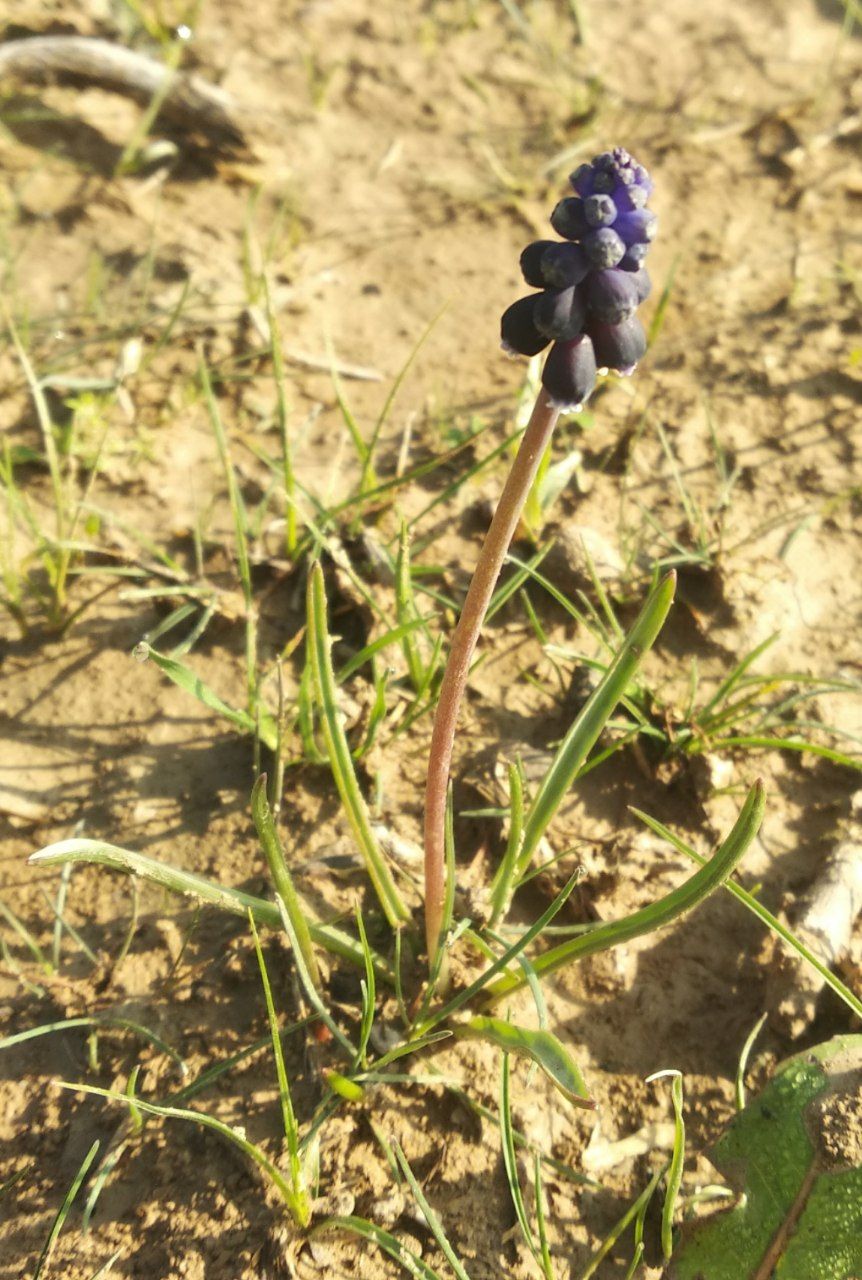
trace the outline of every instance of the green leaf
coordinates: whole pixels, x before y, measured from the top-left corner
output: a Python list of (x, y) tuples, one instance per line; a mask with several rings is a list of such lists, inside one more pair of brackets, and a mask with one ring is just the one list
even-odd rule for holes
[(278, 733), (275, 718), (261, 707), (259, 713), (259, 727), (256, 718), (247, 712), (230, 707), (202, 680), (186, 665), (159, 652), (143, 641), (136, 651), (136, 656), (140, 655), (140, 660), (150, 659), (171, 681), (240, 730), (252, 736), (258, 731), (261, 742), (271, 750), (276, 750)]
[(530, 1030), (495, 1017), (479, 1015), (453, 1027), (454, 1034), (461, 1038), (476, 1038), (489, 1041), (507, 1053), (514, 1053), (528, 1058), (539, 1066), (555, 1086), (573, 1105), (586, 1109), (595, 1109), (596, 1103), (591, 1099), (578, 1066), (559, 1039), (547, 1030)]
[[(277, 904), (251, 895), (130, 850), (101, 841), (73, 838), (53, 844), (31, 855), (28, 862), (40, 865), (62, 865), (69, 862), (94, 863), (137, 876), (222, 910), (245, 917), (251, 909), (256, 923), (275, 928), (281, 928), (281, 916)], [(309, 923), (309, 932), (312, 939), (319, 946), (364, 969), (365, 961), (363, 949), (354, 939), (333, 925)], [(383, 981), (391, 983), (395, 980), (389, 966), (375, 953), (375, 970)]]
[(525, 873), (548, 826), (619, 701), (625, 693), (647, 652), (656, 640), (672, 605), (676, 581), (675, 574), (670, 573), (654, 589), (602, 680), (577, 717), (560, 746), (552, 764), (544, 778), (526, 816), (522, 845), (517, 864), (520, 875)]
[(368, 810), (359, 788), (350, 751), (338, 706), (338, 690), (332, 665), (331, 650), (332, 640), (328, 629), (327, 610), (323, 573), (319, 562), (314, 562), (309, 573), (307, 595), (307, 643), (316, 702), (321, 716), (321, 726), (333, 775), (345, 813), (365, 862), (367, 870), (389, 924), (395, 929), (404, 924), (411, 916), (400, 895), (373, 831)]
[(782, 1065), (771, 1082), (731, 1123), (710, 1153), (710, 1159), (740, 1195), (733, 1208), (685, 1225), (670, 1267), (669, 1280), (809, 1280), (856, 1280), (862, 1273), (862, 1167), (859, 1163), (858, 1123), (862, 1054), (862, 1035), (847, 1035), (803, 1052)]

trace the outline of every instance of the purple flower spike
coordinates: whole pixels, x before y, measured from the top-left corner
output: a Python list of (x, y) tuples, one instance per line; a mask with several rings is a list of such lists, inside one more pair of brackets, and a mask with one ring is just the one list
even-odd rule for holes
[(534, 317), (537, 300), (544, 295), (534, 294), (516, 301), (504, 313), (501, 320), (501, 341), (503, 349), (509, 354), (518, 354), (530, 357), (536, 355), (548, 345), (549, 338), (538, 330), (535, 324)]
[(657, 228), (656, 215), (646, 207), (653, 184), (646, 170), (624, 148), (616, 147), (577, 167), (569, 178), (574, 195), (559, 201), (550, 222), (562, 241), (542, 240), (527, 246), (520, 258), (525, 280), (542, 291), (511, 306), (502, 318), (503, 347), (530, 356), (540, 352), (550, 339), (554, 341), (542, 380), (555, 404), (569, 408), (583, 403), (593, 388), (597, 369), (630, 373), (646, 351), (646, 338), (635, 311), (650, 294), (651, 280), (643, 265)]
[(596, 228), (613, 225), (618, 215), (618, 210), (614, 201), (609, 195), (595, 194), (588, 197), (583, 201), (584, 213), (586, 220), (592, 228)]
[(565, 288), (582, 283), (590, 269), (590, 264), (581, 246), (570, 242), (551, 242), (542, 259), (542, 267), (545, 283), (553, 288)]
[(535, 304), (534, 323), (539, 331), (556, 340), (569, 340), (574, 338), (582, 331), (586, 315), (586, 303), (579, 289), (572, 287), (561, 290), (547, 290)]
[(583, 244), (584, 251), (593, 266), (600, 269), (614, 267), (620, 262), (626, 252), (626, 245), (614, 228), (604, 227), (593, 231), (584, 237)]
[(547, 249), (558, 249), (558, 241), (541, 240), (532, 243), (523, 250), (520, 257), (520, 266), (525, 282), (529, 285), (536, 288), (544, 288), (548, 281), (542, 269), (542, 261)]
[(585, 217), (583, 203), (579, 198), (567, 197), (560, 201), (556, 206), (551, 216), (550, 221), (554, 230), (565, 239), (573, 241), (578, 240), (590, 231), (590, 226)]
[(643, 327), (635, 314), (615, 325), (596, 320), (589, 323), (588, 332), (593, 344), (596, 362), (599, 368), (612, 369), (623, 374), (631, 374), (646, 351), (646, 339)]
[(587, 296), (590, 312), (600, 321), (615, 325), (633, 315), (640, 300), (636, 275), (615, 269), (591, 272), (586, 288)]
[(620, 214), (614, 224), (614, 229), (619, 235), (628, 247), (636, 243), (650, 243), (655, 236), (657, 229), (657, 220), (655, 214), (646, 208)]
[(569, 341), (555, 343), (546, 360), (542, 376), (542, 382), (554, 406), (563, 411), (579, 411), (594, 390), (596, 382), (596, 360), (591, 339), (583, 334)]

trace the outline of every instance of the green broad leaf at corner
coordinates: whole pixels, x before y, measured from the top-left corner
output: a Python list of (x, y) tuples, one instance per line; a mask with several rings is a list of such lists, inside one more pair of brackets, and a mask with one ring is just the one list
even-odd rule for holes
[(597, 1104), (590, 1096), (579, 1068), (561, 1041), (547, 1030), (533, 1030), (521, 1027), (502, 1019), (489, 1016), (475, 1016), (464, 1022), (453, 1025), (453, 1033), (460, 1038), (482, 1039), (494, 1044), (505, 1052), (526, 1057), (537, 1064), (569, 1102), (582, 1109), (594, 1110)]
[(840, 1036), (787, 1060), (764, 1090), (735, 1117), (708, 1155), (713, 1164), (739, 1195), (733, 1208), (685, 1224), (667, 1271), (667, 1280), (858, 1280), (862, 1275), (862, 1034)]

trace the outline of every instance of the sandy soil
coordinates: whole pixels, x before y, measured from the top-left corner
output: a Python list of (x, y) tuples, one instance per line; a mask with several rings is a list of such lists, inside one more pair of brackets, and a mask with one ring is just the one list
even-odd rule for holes
[[(218, 400), (250, 510), (270, 483), (260, 454), (277, 455), (274, 387), (255, 281), (266, 264), (286, 350), (297, 473), (310, 496), (327, 506), (353, 492), (358, 471), (327, 369), (331, 342), (356, 419), (368, 434), (399, 370), (433, 321), (398, 395), (381, 440), (380, 474), (392, 475), (409, 428), (408, 465), (443, 452), (479, 426), (486, 432), (367, 521), (365, 543), (345, 529), (341, 547), (367, 575), (369, 552), (415, 518), (416, 557), (435, 589), (460, 598), (505, 467), (499, 459), (459, 488), (454, 482), (509, 434), (524, 369), (497, 351), (498, 314), (519, 294), (518, 252), (539, 234), (574, 165), (609, 145), (623, 144), (653, 171), (661, 231), (650, 258), (657, 296), (673, 280), (659, 337), (632, 383), (603, 383), (586, 430), (570, 422), (559, 431), (558, 457), (578, 447), (582, 465), (553, 510), (557, 529), (591, 529), (620, 563), (609, 584), (628, 621), (654, 560), (703, 541), (710, 564), (681, 571), (678, 602), (647, 672), (672, 719), (684, 704), (693, 659), (709, 690), (757, 643), (778, 631), (758, 670), (859, 678), (862, 210), (860, 47), (836, 2), (617, 5), (526, 4), (260, 0), (247, 8), (208, 0), (195, 23), (186, 64), (232, 94), (247, 143), (230, 151), (180, 129), (154, 128), (174, 148), (171, 166), (113, 176), (141, 109), (97, 87), (4, 85), (0, 144), (4, 294), (59, 414), (79, 378), (110, 377), (128, 341), (142, 339), (146, 361), (107, 406), (112, 426), (94, 493), (104, 551), (156, 574), (150, 544), (167, 549), (194, 578), (193, 529), (201, 529), (206, 580), (220, 588), (218, 616), (189, 660), (227, 702), (243, 701), (242, 600), (231, 564), (229, 509), (196, 373), (201, 346), (218, 376)], [(48, 947), (58, 875), (26, 866), (27, 854), (78, 829), (261, 893), (267, 883), (247, 809), (253, 764), (249, 744), (130, 651), (169, 609), (97, 574), (74, 584), (73, 603), (95, 599), (64, 636), (19, 636), (5, 619), (0, 652), (0, 894)], [(737, 1055), (768, 1000), (764, 931), (729, 898), (717, 896), (678, 927), (565, 972), (547, 991), (551, 1024), (574, 1050), (600, 1105), (598, 1119), (571, 1110), (516, 1068), (515, 1121), (571, 1172), (548, 1174), (547, 1193), (558, 1276), (576, 1276), (668, 1148), (669, 1097), (643, 1077), (668, 1066), (685, 1072), (689, 1190), (712, 1179), (699, 1151), (731, 1115)], [(100, 1012), (144, 1024), (181, 1052), (192, 1075), (266, 1033), (253, 950), (242, 924), (143, 888), (129, 954), (116, 964), (134, 909), (130, 882), (90, 867), (73, 873), (65, 913), (99, 961), (94, 966), (67, 936), (59, 971), (45, 975), (5, 923), (0, 1030)], [(741, 876), (775, 910), (809, 886), (849, 812), (858, 775), (823, 758), (729, 749), (718, 795), (704, 769), (627, 751), (585, 779), (555, 824), (552, 842), (589, 871), (569, 919), (615, 918), (677, 884), (690, 864), (637, 827), (626, 806), (642, 806), (707, 851), (732, 820), (745, 784), (762, 775), (770, 791), (766, 824)], [(152, 1121), (128, 1145), (85, 1236), (74, 1212), (52, 1258), (53, 1274), (85, 1280), (118, 1249), (112, 1275), (224, 1280), (282, 1274), (381, 1277), (397, 1273), (373, 1251), (338, 1237), (303, 1246), (254, 1175), (209, 1132)], [(515, 1234), (496, 1131), (443, 1087), (380, 1088), (327, 1124), (320, 1143), (323, 1208), (354, 1206), (436, 1259), (426, 1228), (398, 1201), (374, 1127), (400, 1140), (474, 1280), (536, 1274)], [(94, 1050), (80, 1028), (0, 1052), (0, 1180), (22, 1178), (0, 1201), (0, 1278), (31, 1274), (54, 1214), (91, 1142), (116, 1135), (122, 1112), (54, 1086), (59, 1078), (121, 1087), (137, 1063), (143, 1092), (163, 1099), (182, 1082), (169, 1056), (123, 1032), (101, 1032)], [(575, 693), (562, 686), (516, 600), (490, 626), (457, 746), (457, 807), (487, 807), (498, 760), (550, 749), (570, 720)], [(321, 856), (353, 851), (327, 770), (308, 765), (287, 770), (283, 811), (290, 856), (310, 901), (349, 911), (364, 893), (361, 875), (329, 876)], [(419, 839), (428, 716), (401, 738), (385, 726), (365, 771), (383, 821), (405, 839)], [(301, 630), (303, 572), (284, 562), (274, 506), (254, 544), (266, 667)], [(2, 38), (70, 31), (150, 48), (131, 6), (99, 0), (79, 6), (14, 0)], [(210, 1110), (278, 1150), (278, 1099), (270, 1056), (247, 1059), (206, 1095)], [(35, 411), (8, 341), (0, 354), (0, 426), (14, 447), (40, 447)], [(828, 998), (800, 1037), (769, 1024), (752, 1059), (755, 1083), (785, 1054), (851, 1027), (848, 1012)], [(499, 1057), (473, 1045), (435, 1055), (433, 1066), (483, 1104), (497, 1106)], [(374, 633), (375, 620), (329, 563), (333, 618), (345, 657)], [(457, 838), (464, 884), (482, 881), (500, 846), (493, 821), (460, 818)], [(295, 1037), (289, 1059), (302, 1116), (321, 1100), (327, 1051)], [(530, 595), (553, 644), (594, 653), (591, 639), (538, 589)], [(819, 698), (809, 715), (850, 734), (862, 732), (859, 697)], [(289, 956), (275, 938), (267, 950), (282, 1010), (298, 1009)], [(567, 595), (589, 586), (564, 557), (548, 557), (548, 572)], [(49, 521), (47, 477), (30, 465), (21, 478)], [(627, 1158), (609, 1145), (648, 1126), (647, 1153)], [(353, 978), (334, 974), (333, 998), (348, 1006), (357, 995)], [(392, 617), (392, 585), (381, 572), (372, 589)], [(613, 1280), (628, 1266), (621, 1249), (598, 1272)], [(350, 686), (360, 717), (369, 691), (360, 677)], [(552, 876), (522, 909), (545, 903)]]

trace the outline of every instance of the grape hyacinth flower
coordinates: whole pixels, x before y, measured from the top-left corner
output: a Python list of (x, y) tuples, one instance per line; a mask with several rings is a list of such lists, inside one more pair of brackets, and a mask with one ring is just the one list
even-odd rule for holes
[(556, 206), (549, 221), (564, 241), (537, 240), (521, 254), (521, 267), (526, 283), (541, 291), (514, 303), (502, 316), (501, 331), (503, 348), (511, 353), (533, 356), (553, 342), (541, 380), (554, 407), (568, 411), (581, 409), (595, 387), (597, 373), (614, 370), (623, 375), (631, 374), (646, 350), (646, 337), (635, 310), (650, 292), (650, 280), (643, 263), (657, 227), (656, 217), (646, 206), (653, 187), (648, 171), (620, 147), (581, 165), (569, 178), (575, 195), (564, 198)]
[(429, 754), (425, 810), (425, 926), (428, 955), (432, 968), (442, 945), (445, 893), (445, 839), (446, 801), (459, 707), (466, 688), (470, 665), (488, 607), (528, 493), (561, 411), (580, 410), (594, 390), (598, 373), (631, 374), (647, 348), (645, 334), (635, 310), (650, 292), (650, 280), (643, 263), (656, 230), (656, 217), (646, 206), (653, 187), (648, 172), (620, 147), (580, 166), (569, 178), (574, 194), (559, 201), (551, 216), (551, 226), (563, 240), (539, 240), (526, 247), (519, 260), (524, 279), (536, 292), (513, 303), (501, 318), (502, 347), (509, 352), (534, 357), (552, 343), (542, 374), (542, 386), (489, 528), (455, 629), (439, 694)]

